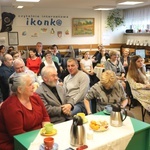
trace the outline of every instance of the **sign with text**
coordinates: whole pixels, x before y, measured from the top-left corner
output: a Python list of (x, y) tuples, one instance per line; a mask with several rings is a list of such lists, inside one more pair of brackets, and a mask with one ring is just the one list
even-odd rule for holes
[(70, 21), (67, 21), (69, 17), (64, 15), (60, 16), (62, 15), (17, 15), (16, 18), (16, 25), (19, 26), (34, 26), (32, 27), (37, 26), (35, 27), (40, 26), (40, 27), (43, 26), (49, 27), (47, 26), (53, 27), (64, 26), (68, 26), (68, 24), (66, 24)]

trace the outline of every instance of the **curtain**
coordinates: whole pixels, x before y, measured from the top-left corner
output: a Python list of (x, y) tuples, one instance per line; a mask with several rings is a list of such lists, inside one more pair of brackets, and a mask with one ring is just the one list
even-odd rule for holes
[(136, 30), (141, 29), (150, 29), (150, 6), (146, 6), (146, 7), (135, 8), (129, 9), (124, 10), (124, 19), (125, 25), (127, 29), (131, 29), (131, 28)]

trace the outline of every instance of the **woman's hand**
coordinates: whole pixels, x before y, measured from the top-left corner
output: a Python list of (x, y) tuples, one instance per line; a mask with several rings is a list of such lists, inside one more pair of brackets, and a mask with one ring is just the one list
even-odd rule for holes
[(145, 87), (146, 89), (150, 89), (150, 84), (146, 84)]

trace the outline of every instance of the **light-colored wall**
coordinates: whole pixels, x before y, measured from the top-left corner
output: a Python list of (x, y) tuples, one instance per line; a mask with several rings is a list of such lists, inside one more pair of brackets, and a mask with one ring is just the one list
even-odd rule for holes
[[(54, 10), (36, 9), (32, 8), (28, 9), (17, 9), (10, 7), (2, 7), (2, 12), (10, 12), (15, 14), (16, 16), (13, 23), (13, 28), (12, 32), (15, 31), (19, 33), (19, 45), (34, 45), (39, 41), (40, 41), (45, 45), (58, 44), (99, 44), (103, 43), (104, 45), (108, 45), (114, 43), (122, 43), (123, 39), (122, 34), (124, 30), (122, 27), (117, 28), (113, 33), (110, 29), (106, 28), (106, 20), (108, 13), (107, 11), (99, 11), (78, 9), (74, 10)], [(45, 28), (45, 26), (29, 26), (25, 25), (25, 22), (26, 18), (20, 18), (17, 16), (22, 15), (35, 15), (35, 14), (40, 16), (44, 15), (59, 16), (68, 16), (68, 18), (64, 20), (64, 25), (55, 27), (50, 26), (46, 26), (48, 32), (44, 33), (41, 32), (41, 28)], [(76, 37), (72, 36), (72, 18), (95, 18), (95, 32), (94, 36), (80, 37)], [(64, 31), (68, 30), (70, 34), (69, 35), (65, 35), (63, 34), (62, 38), (57, 38), (57, 34), (53, 35), (49, 34), (52, 28), (54, 28), (56, 32), (59, 31)], [(28, 34), (25, 36), (21, 36), (24, 31)], [(31, 37), (36, 33), (37, 33), (38, 37)], [(1, 37), (5, 35), (1, 34), (0, 35)]]

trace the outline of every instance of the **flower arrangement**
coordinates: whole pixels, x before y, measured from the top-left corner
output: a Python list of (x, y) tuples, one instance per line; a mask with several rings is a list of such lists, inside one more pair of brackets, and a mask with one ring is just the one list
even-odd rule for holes
[(119, 26), (120, 25), (124, 23), (123, 17), (121, 15), (121, 10), (115, 9), (116, 10), (111, 10), (109, 13), (108, 17), (107, 18), (107, 25), (113, 32), (114, 30), (114, 28)]

